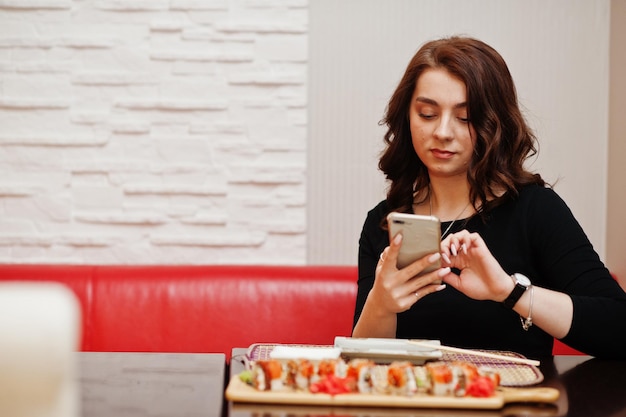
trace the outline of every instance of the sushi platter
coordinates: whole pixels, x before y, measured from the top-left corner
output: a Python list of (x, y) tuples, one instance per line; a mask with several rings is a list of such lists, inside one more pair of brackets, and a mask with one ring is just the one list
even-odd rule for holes
[[(426, 352), (422, 349), (415, 353), (420, 359), (410, 362), (410, 353), (403, 352), (401, 357), (392, 357), (382, 364), (379, 355), (369, 358), (356, 357), (353, 351), (346, 357), (337, 346), (313, 346), (254, 344), (248, 350), (246, 371), (232, 377), (225, 394), (228, 400), (238, 403), (335, 406), (494, 409), (498, 409), (509, 403), (520, 402), (553, 403), (559, 398), (559, 391), (553, 388), (531, 386), (543, 381), (543, 376), (536, 366), (448, 352)], [(524, 357), (511, 352), (498, 352), (499, 356), (515, 358)]]
[(301, 405), (336, 406), (384, 407), (409, 408), (452, 408), (475, 409), (500, 409), (506, 404), (516, 402), (529, 402), (552, 403), (558, 399), (559, 391), (553, 388), (501, 388), (492, 396), (484, 398), (419, 395), (409, 397), (378, 394), (345, 394), (333, 395), (321, 393), (259, 391), (243, 382), (238, 378), (233, 378), (230, 382), (226, 391), (226, 398), (231, 401), (245, 403)]

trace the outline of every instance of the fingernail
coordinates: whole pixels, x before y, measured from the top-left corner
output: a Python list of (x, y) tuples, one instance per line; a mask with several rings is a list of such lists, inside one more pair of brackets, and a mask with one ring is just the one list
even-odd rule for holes
[(441, 256), (441, 254), (439, 253), (434, 253), (428, 258), (428, 262), (431, 263), (432, 263), (438, 260)]
[(442, 284), (436, 287), (436, 291), (440, 291), (446, 288), (446, 284)]
[(442, 257), (446, 263), (450, 264), (451, 262), (451, 261), (447, 255), (448, 254), (442, 253)]
[(450, 248), (451, 252), (453, 256), (457, 256), (458, 254), (458, 253), (454, 244), (452, 244)]
[(462, 244), (461, 248), (463, 252), (463, 253), (467, 255), (467, 248), (465, 244)]
[(440, 277), (442, 277), (450, 273), (451, 269), (450, 267), (444, 267), (446, 268), (442, 268), (439, 270), (437, 275)]
[(399, 245), (401, 243), (402, 239), (402, 234), (398, 233), (394, 238), (394, 240), (393, 238), (394, 244)]

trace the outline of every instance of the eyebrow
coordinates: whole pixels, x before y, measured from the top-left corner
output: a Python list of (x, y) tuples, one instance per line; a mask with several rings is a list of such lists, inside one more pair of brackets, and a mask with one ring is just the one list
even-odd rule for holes
[[(427, 97), (419, 96), (414, 100), (423, 103), (432, 105), (439, 106), (439, 103), (434, 100)], [(458, 103), (453, 106), (455, 109), (462, 108), (466, 108), (467, 106), (467, 102), (460, 102), (462, 103)]]

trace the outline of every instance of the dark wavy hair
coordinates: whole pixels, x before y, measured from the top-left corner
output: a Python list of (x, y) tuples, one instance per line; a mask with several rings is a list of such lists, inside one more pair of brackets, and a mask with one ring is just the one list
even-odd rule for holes
[(526, 170), (523, 165), (526, 159), (537, 154), (537, 139), (527, 123), (519, 107), (515, 85), (504, 59), (490, 46), (476, 39), (455, 36), (428, 42), (422, 46), (410, 61), (400, 82), (389, 101), (385, 116), (379, 124), (388, 126), (383, 139), (387, 145), (379, 160), (379, 167), (390, 183), (387, 194), (389, 211), (411, 212), (415, 193), (428, 187), (430, 181), (427, 169), (413, 148), (408, 117), (412, 97), (418, 79), (425, 70), (433, 68), (442, 68), (465, 83), (468, 108), (468, 117), (476, 132), (474, 151), (466, 177), (470, 185), (470, 200), (482, 216), (492, 208), (517, 195), (521, 186), (528, 184), (546, 185), (540, 175)]

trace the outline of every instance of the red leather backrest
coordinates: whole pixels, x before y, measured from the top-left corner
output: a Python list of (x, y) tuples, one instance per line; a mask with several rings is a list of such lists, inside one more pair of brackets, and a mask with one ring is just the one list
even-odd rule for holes
[(246, 347), (253, 343), (332, 344), (336, 335), (349, 336), (351, 331), (356, 293), (357, 266), (108, 266), (0, 265), (0, 280), (45, 280), (65, 283), (76, 293), (81, 303), (83, 316), (83, 341), (81, 349), (87, 351), (200, 352), (224, 352), (229, 358), (232, 347)]
[(173, 352), (225, 352), (228, 356), (232, 347), (245, 347), (257, 342), (278, 343), (332, 344), (336, 335), (350, 335), (356, 292), (356, 267), (223, 266), (203, 267), (160, 267), (110, 267), (97, 269), (94, 281), (95, 294), (93, 324), (98, 331), (93, 334), (93, 350), (112, 351), (127, 350)]

